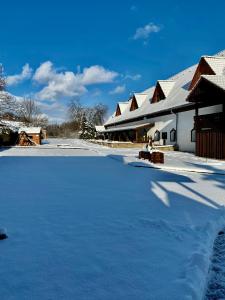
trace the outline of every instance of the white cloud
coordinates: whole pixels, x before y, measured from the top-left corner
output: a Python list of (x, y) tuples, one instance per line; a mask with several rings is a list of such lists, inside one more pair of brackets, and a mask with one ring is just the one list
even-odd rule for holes
[(53, 79), (56, 74), (55, 69), (54, 71), (52, 62), (48, 61), (42, 63), (38, 69), (36, 71), (33, 77), (33, 78), (36, 82), (44, 84), (52, 79)]
[(71, 71), (59, 72), (55, 69), (52, 62), (48, 61), (40, 65), (40, 66), (36, 71), (32, 79), (37, 83), (45, 85), (40, 92), (37, 93), (36, 96), (39, 100), (53, 100), (57, 99), (61, 97), (68, 97), (77, 96), (81, 95), (87, 91), (87, 86), (96, 84), (109, 83), (113, 82), (114, 80), (119, 74), (116, 72), (108, 70), (101, 66), (97, 65), (86, 68), (81, 72), (75, 73)]
[(124, 93), (126, 90), (126, 86), (124, 85), (119, 85), (121, 86), (117, 86), (116, 88), (109, 92), (109, 94), (113, 95), (120, 94)]
[(134, 40), (138, 40), (141, 39), (145, 40), (145, 41), (149, 39), (149, 38), (152, 33), (156, 33), (160, 31), (161, 30), (160, 26), (157, 25), (153, 23), (150, 23), (148, 24), (143, 27), (141, 27), (137, 28), (137, 29), (133, 37)]
[(32, 70), (29, 65), (28, 63), (24, 65), (20, 74), (11, 75), (7, 77), (7, 82), (8, 86), (16, 85), (30, 78), (31, 78), (32, 74)]
[(125, 80), (128, 79), (135, 81), (140, 80), (142, 76), (139, 74), (129, 75), (131, 74), (126, 74), (124, 77)]
[(36, 101), (42, 112), (44, 112), (44, 115), (46, 115), (51, 123), (57, 122), (58, 123), (64, 122), (66, 117), (67, 111), (67, 106), (64, 104), (56, 102), (46, 103), (45, 103), (41, 101)]
[(113, 81), (119, 74), (116, 72), (108, 70), (101, 66), (96, 65), (88, 68), (86, 68), (83, 70), (83, 74), (80, 74), (81, 78), (82, 78), (82, 82), (84, 85), (88, 85), (102, 83), (108, 83), (113, 82)]

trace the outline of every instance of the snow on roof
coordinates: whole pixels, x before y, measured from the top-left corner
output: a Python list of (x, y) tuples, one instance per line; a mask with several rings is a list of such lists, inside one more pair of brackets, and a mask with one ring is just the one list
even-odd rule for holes
[(225, 90), (225, 74), (224, 76), (220, 75), (202, 75), (201, 77), (206, 79), (208, 81), (212, 83), (218, 87), (224, 90)]
[(24, 123), (22, 122), (17, 121), (1, 120), (0, 124), (9, 128), (13, 131), (18, 131), (21, 126), (24, 126)]
[(133, 111), (126, 109), (122, 115), (115, 118), (110, 118), (104, 125), (111, 125), (120, 122), (140, 117), (144, 117), (144, 116), (162, 111), (168, 110), (177, 107), (185, 105), (191, 105), (186, 102), (186, 98), (188, 94), (188, 87), (191, 81), (195, 71), (196, 65), (191, 67), (168, 79), (169, 80), (174, 80), (173, 87), (165, 100), (155, 103), (151, 104), (151, 99), (154, 93), (155, 85), (143, 92), (147, 94), (147, 96), (141, 107)]
[[(131, 111), (127, 107), (122, 115), (115, 117), (117, 118), (110, 117), (104, 125), (107, 126), (115, 124), (120, 122), (127, 121), (140, 117), (157, 113), (170, 110), (176, 108), (191, 105), (186, 100), (189, 93), (188, 89), (191, 82), (195, 73), (197, 66), (198, 65), (194, 65), (190, 67), (171, 77), (164, 81), (173, 81), (173, 87), (170, 86), (170, 91), (168, 94), (169, 88), (166, 88), (168, 95), (165, 100), (155, 103), (151, 103), (151, 99), (155, 89), (155, 85), (149, 88), (142, 92), (144, 94), (148, 94), (142, 105), (138, 109)], [(225, 50), (224, 50), (214, 56), (219, 59), (214, 61), (221, 60), (223, 65), (223, 63), (225, 56)], [(223, 68), (217, 66), (218, 70)], [(214, 63), (215, 68), (216, 63)]]
[(146, 93), (134, 93), (134, 95), (138, 105), (138, 107), (142, 107), (141, 106), (144, 102), (146, 99), (146, 97), (149, 95)]
[(216, 75), (225, 75), (225, 57), (221, 56), (203, 56), (203, 57), (213, 71)]
[(105, 129), (105, 127), (103, 126), (95, 126), (96, 131), (99, 132), (103, 132)]
[(136, 129), (144, 127), (150, 126), (153, 124), (151, 123), (147, 122), (149, 123), (142, 123), (138, 124), (136, 123), (131, 125), (125, 126), (114, 127), (109, 129), (105, 129), (104, 132), (122, 131), (127, 130)]
[(120, 108), (121, 114), (123, 114), (123, 113), (126, 109), (129, 103), (129, 101), (125, 101), (127, 102), (118, 102), (118, 104)]
[(20, 127), (19, 129), (19, 133), (23, 132), (24, 131), (28, 134), (40, 134), (41, 130), (41, 127)]
[(174, 80), (158, 80), (158, 82), (166, 98), (168, 96), (174, 86), (175, 82)]

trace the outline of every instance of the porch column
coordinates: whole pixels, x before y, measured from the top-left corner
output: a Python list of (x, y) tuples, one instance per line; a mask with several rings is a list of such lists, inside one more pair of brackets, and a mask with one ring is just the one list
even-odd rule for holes
[(138, 141), (138, 130), (135, 130), (135, 137), (137, 143)]

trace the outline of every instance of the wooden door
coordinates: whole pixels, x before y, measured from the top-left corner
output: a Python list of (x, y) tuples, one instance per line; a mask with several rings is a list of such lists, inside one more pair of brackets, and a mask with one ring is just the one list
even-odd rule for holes
[(208, 130), (201, 130), (197, 131), (196, 136), (196, 155), (199, 156), (203, 157), (221, 159), (225, 159), (225, 132), (210, 129)]

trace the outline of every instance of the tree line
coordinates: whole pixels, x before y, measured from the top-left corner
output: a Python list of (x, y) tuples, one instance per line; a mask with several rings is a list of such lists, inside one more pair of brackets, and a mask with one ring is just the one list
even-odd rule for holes
[(28, 126), (35, 126), (46, 127), (48, 124), (48, 118), (44, 115), (42, 113), (40, 108), (34, 100), (30, 98), (24, 98), (19, 101), (18, 99), (10, 94), (6, 90), (6, 85), (7, 83), (3, 73), (3, 68), (0, 64), (0, 120), (19, 121), (23, 123)]
[(91, 107), (87, 106), (83, 106), (78, 99), (72, 99), (68, 105), (67, 116), (67, 120), (61, 124), (52, 124), (48, 125), (47, 130), (49, 136), (54, 137), (65, 137), (76, 138), (89, 139), (94, 138), (95, 134), (95, 125), (101, 125), (104, 123), (108, 110), (107, 106), (101, 103), (95, 105)]
[(46, 128), (49, 136), (52, 137), (72, 137), (87, 139), (93, 138), (95, 134), (95, 125), (103, 125), (108, 110), (107, 106), (101, 103), (95, 105), (91, 107), (89, 106), (83, 106), (77, 98), (71, 100), (68, 105), (66, 121), (60, 124), (54, 123), (55, 124), (49, 123), (48, 119), (42, 112), (36, 101), (30, 98), (24, 98), (18, 101), (18, 99), (7, 92), (6, 87), (7, 83), (3, 73), (3, 69), (0, 65), (0, 121), (3, 120), (18, 121), (22, 122), (27, 126), (36, 126)]

